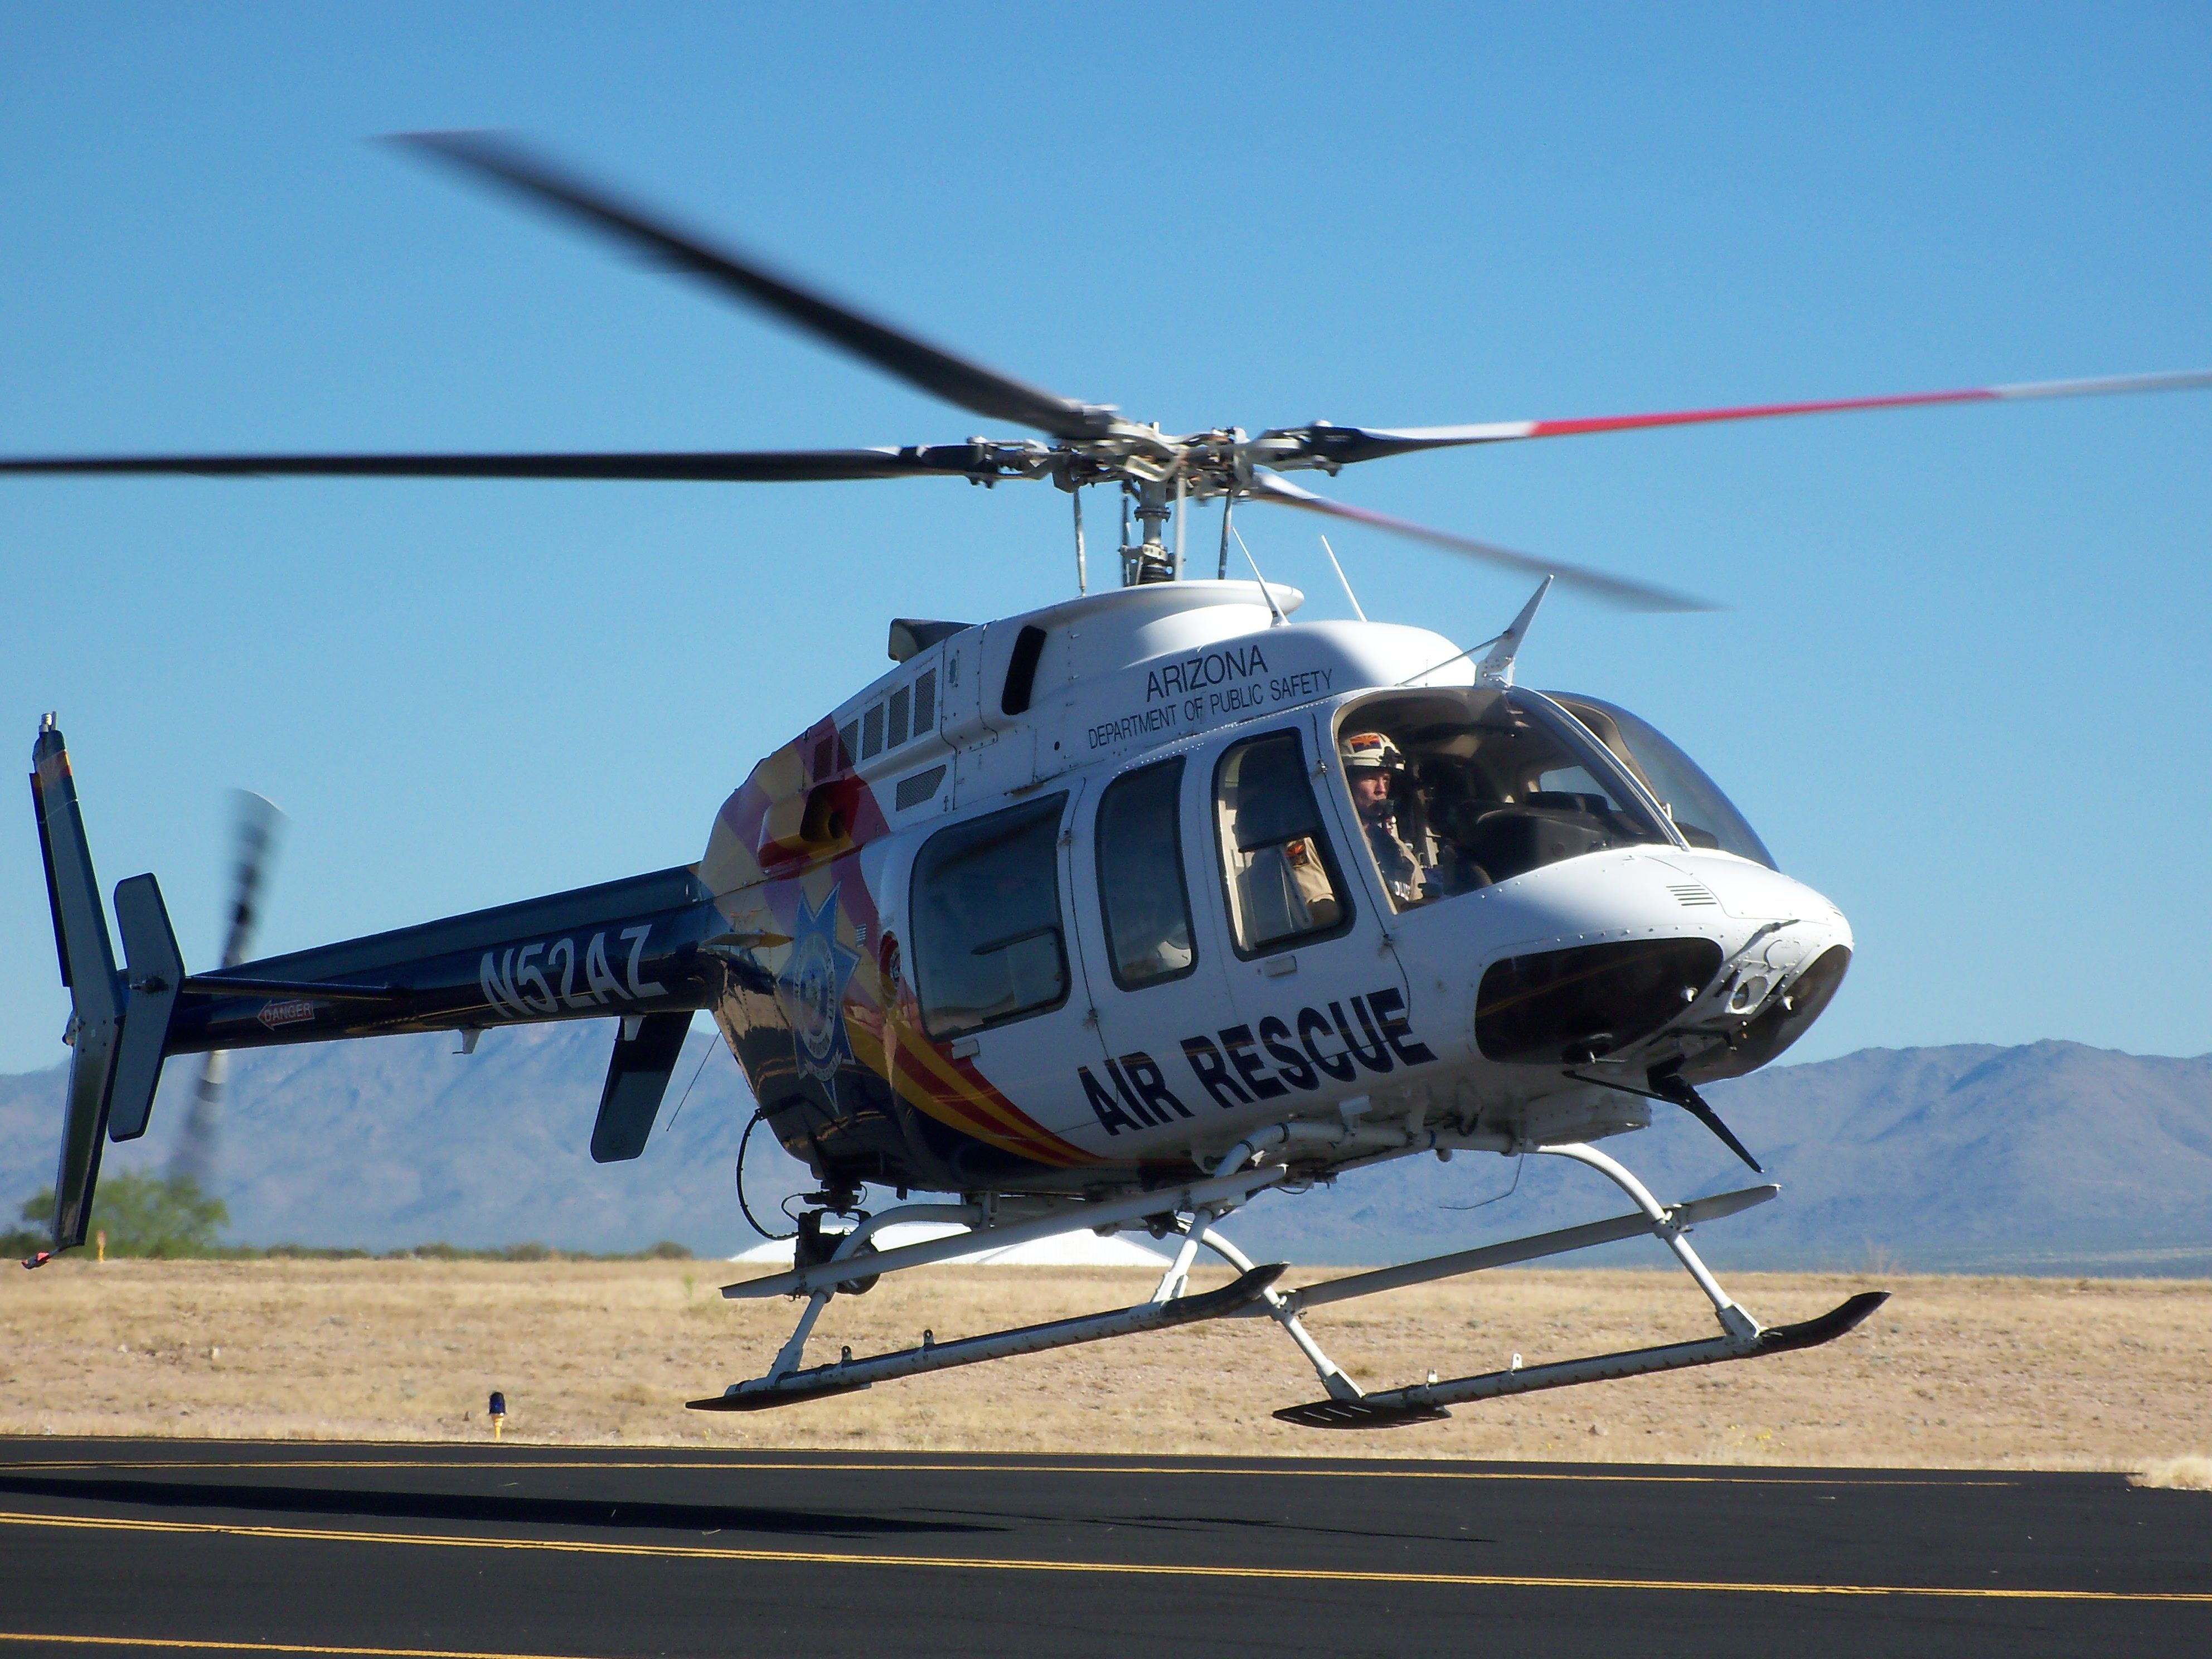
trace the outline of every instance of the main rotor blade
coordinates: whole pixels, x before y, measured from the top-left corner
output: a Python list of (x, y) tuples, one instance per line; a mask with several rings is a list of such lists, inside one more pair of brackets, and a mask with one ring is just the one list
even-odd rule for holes
[(1549, 560), (1321, 497), (1264, 469), (1255, 469), (1250, 489), (1254, 498), (1350, 520), (1419, 540), (1527, 574), (1555, 576), (1559, 582), (1620, 608), (1648, 611), (1692, 611), (1719, 609), (1709, 601), (1555, 560)]
[(726, 290), (937, 397), (982, 416), (1018, 422), (1064, 438), (1100, 435), (1115, 424), (1112, 410), (1079, 403), (1028, 385), (937, 347), (813, 291), (746, 254), (716, 246), (569, 173), (501, 135), (483, 132), (434, 132), (395, 135), (393, 139), (475, 172)]
[(1439, 447), (1785, 416), (1975, 403), (2212, 388), (2212, 370), (2168, 372), (2014, 384), (1970, 389), (1570, 419), (1527, 420), (1462, 426), (1387, 429), (1318, 425), (1262, 435), (1304, 438), (1308, 453), (1340, 465)]
[(240, 476), (328, 476), (753, 482), (850, 480), (929, 476), (1001, 477), (987, 447), (963, 444), (922, 447), (805, 451), (477, 454), (177, 455), (170, 456), (0, 459), (0, 473)]

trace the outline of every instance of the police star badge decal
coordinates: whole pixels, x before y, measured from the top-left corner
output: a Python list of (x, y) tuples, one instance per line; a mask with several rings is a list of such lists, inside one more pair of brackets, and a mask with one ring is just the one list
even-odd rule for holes
[(776, 997), (791, 1025), (796, 1061), (807, 1074), (827, 1080), (834, 1078), (841, 1064), (853, 1058), (845, 1025), (842, 1005), (846, 987), (860, 958), (858, 952), (841, 944), (836, 937), (840, 888), (833, 886), (817, 909), (810, 910), (803, 892), (798, 898), (791, 951), (776, 981)]

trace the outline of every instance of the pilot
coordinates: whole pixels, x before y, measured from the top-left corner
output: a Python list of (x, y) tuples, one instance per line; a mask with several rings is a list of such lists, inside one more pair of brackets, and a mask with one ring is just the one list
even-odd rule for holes
[(1339, 750), (1353, 801), (1378, 870), (1395, 902), (1401, 908), (1429, 897), (1427, 874), (1398, 829), (1395, 789), (1406, 770), (1401, 750), (1385, 733), (1363, 731), (1342, 738)]

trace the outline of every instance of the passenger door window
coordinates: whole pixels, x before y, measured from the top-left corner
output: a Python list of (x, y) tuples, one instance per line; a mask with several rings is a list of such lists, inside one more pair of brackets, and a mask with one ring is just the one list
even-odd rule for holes
[(917, 993), (928, 1036), (942, 1040), (1054, 1007), (1065, 1001), (1069, 984), (1068, 958), (1062, 930), (1058, 857), (1059, 826), (1067, 796), (1063, 793), (949, 827), (932, 837), (917, 855), (912, 883), (910, 927)]
[(1108, 958), (1115, 984), (1127, 991), (1182, 977), (1194, 970), (1195, 952), (1190, 903), (1182, 869), (1179, 799), (1185, 763), (1180, 757), (1124, 774), (1105, 790), (1097, 813), (1095, 836), (1099, 890)]
[(1348, 929), (1352, 918), (1348, 893), (1322, 825), (1297, 731), (1285, 730), (1242, 741), (1224, 751), (1215, 775), (1215, 805), (1224, 879), (1235, 946), (1243, 957), (1275, 951), (1299, 941), (1332, 936)]

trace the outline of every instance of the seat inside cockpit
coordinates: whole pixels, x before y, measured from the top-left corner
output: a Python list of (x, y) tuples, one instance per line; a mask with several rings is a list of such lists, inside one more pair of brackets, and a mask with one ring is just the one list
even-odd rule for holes
[[(1510, 690), (1476, 688), (1400, 691), (1359, 703), (1340, 716), (1337, 729), (1343, 776), (1385, 888), (1400, 910), (1499, 883), (1552, 863), (1611, 848), (1644, 843), (1674, 844), (1617, 760), (1586, 728), (1543, 697)], [(1371, 781), (1378, 771), (1387, 779), (1387, 790)], [(1371, 734), (1388, 740), (1379, 744), (1357, 741)]]

